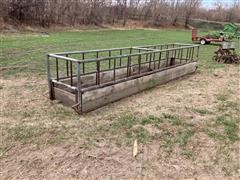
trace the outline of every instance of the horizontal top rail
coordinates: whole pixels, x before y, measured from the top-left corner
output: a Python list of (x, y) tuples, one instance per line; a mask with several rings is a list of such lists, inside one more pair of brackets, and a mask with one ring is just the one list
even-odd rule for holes
[(55, 54), (48, 54), (49, 57), (53, 57), (59, 59), (68, 60), (66, 61), (80, 62), (78, 59), (76, 59), (68, 57), (62, 56)]
[(157, 50), (155, 49), (150, 48), (138, 47), (132, 47), (133, 49), (140, 50), (153, 51)]
[[(124, 47), (122, 48), (114, 48), (104, 49), (92, 50), (76, 51), (64, 52), (54, 53), (52, 54), (61, 55), (71, 55), (76, 54), (87, 53), (102, 52), (112, 51), (123, 50), (130, 49), (134, 47)], [(134, 46), (136, 49), (136, 47), (143, 48), (156, 46), (160, 46), (175, 45), (182, 45), (184, 46), (188, 45), (192, 45), (193, 44), (189, 44), (173, 43), (168, 43), (164, 44), (157, 44), (153, 45), (139, 46)]]
[(152, 47), (165, 46), (175, 45), (186, 46), (192, 46), (193, 44), (177, 43), (168, 43), (164, 44), (156, 44), (152, 45), (138, 46), (134, 46), (136, 47), (145, 48)]
[(114, 48), (106, 49), (92, 50), (78, 51), (64, 52), (56, 53), (54, 54), (61, 55), (71, 55), (75, 54), (88, 53), (100, 52), (115, 51), (120, 50), (124, 50), (132, 48), (133, 47), (125, 47), (121, 48)]

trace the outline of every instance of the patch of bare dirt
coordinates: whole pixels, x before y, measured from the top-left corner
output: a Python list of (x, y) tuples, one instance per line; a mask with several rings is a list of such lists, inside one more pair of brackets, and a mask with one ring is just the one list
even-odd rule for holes
[[(200, 130), (196, 132), (184, 149), (176, 144), (171, 153), (167, 152), (159, 141), (155, 139), (143, 144), (139, 144), (137, 158), (132, 157), (132, 146), (119, 146), (111, 141), (111, 136), (108, 140), (96, 131), (94, 135), (98, 137), (91, 146), (85, 132), (109, 124), (125, 114), (132, 114), (138, 116), (154, 115), (158, 117), (165, 113), (181, 116), (188, 123), (196, 124), (196, 128), (202, 129), (202, 125), (216, 117), (212, 114), (203, 115), (195, 112), (195, 108), (204, 108), (216, 114), (217, 96), (226, 91), (231, 91), (231, 101), (239, 101), (240, 94), (239, 87), (239, 71), (237, 66), (228, 66), (210, 73), (206, 71), (187, 76), (111, 104), (89, 113), (80, 116), (71, 109), (55, 102), (50, 102), (47, 98), (47, 83), (44, 79), (34, 77), (30, 78), (4, 79), (0, 80), (1, 106), (0, 125), (2, 130), (1, 137), (0, 171), (2, 179), (108, 179), (192, 179), (235, 179), (240, 178), (239, 161), (239, 141), (227, 145), (211, 138)], [(38, 128), (42, 126), (43, 130), (33, 129), (27, 135), (19, 133), (18, 126)], [(51, 143), (45, 143), (49, 139), (60, 136)], [(175, 127), (165, 126), (173, 131)], [(32, 138), (25, 142), (23, 138)], [(182, 156), (183, 152), (189, 156)], [(60, 127), (60, 131), (55, 132)]]

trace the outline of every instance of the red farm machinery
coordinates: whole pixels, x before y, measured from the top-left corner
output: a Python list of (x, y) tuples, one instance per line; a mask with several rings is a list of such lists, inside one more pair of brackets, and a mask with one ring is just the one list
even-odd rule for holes
[(225, 24), (223, 29), (224, 30), (215, 32), (202, 36), (198, 36), (198, 30), (195, 28), (192, 29), (192, 41), (195, 42), (201, 42), (199, 43), (203, 45), (207, 44), (210, 44), (212, 42), (221, 42), (228, 41), (235, 38), (239, 38), (240, 37), (240, 33), (238, 31), (238, 26), (233, 23), (227, 23), (229, 24)]
[(201, 42), (199, 43), (203, 45), (208, 44), (210, 44), (212, 42), (223, 42), (225, 40), (223, 34), (219, 34), (221, 35), (219, 37), (215, 37), (208, 35), (202, 36), (198, 36), (197, 29), (193, 28), (192, 31), (192, 41), (195, 42)]

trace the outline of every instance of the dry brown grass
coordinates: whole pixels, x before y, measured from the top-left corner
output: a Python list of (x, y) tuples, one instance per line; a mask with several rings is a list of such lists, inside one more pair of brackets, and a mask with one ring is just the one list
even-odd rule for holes
[[(71, 109), (55, 102), (50, 102), (46, 97), (47, 85), (46, 81), (40, 77), (27, 78), (20, 76), (17, 80), (13, 78), (1, 79), (0, 90), (2, 96), (1, 109), (1, 131), (0, 160), (1, 178), (6, 179), (18, 178), (23, 179), (69, 179), (73, 178), (90, 179), (120, 179), (141, 179), (181, 179), (186, 178), (209, 179), (236, 179), (240, 177), (239, 160), (239, 104), (240, 100), (239, 81), (240, 76), (238, 67), (226, 64), (226, 67), (212, 72), (203, 71), (138, 94), (101, 108), (95, 111), (80, 116)], [(139, 139), (139, 153), (136, 158), (132, 158), (132, 145), (135, 138)]]

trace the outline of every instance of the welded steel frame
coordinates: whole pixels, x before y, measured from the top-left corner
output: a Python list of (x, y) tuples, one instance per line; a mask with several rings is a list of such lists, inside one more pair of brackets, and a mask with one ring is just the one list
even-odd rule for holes
[[(161, 71), (178, 66), (193, 62), (198, 60), (200, 46), (192, 44), (170, 43), (168, 44), (163, 44), (140, 46), (129, 47), (119, 48), (101, 49), (95, 50), (77, 51), (56, 53), (52, 54), (48, 54), (46, 59), (47, 67), (49, 94), (50, 99), (54, 100), (53, 86), (59, 85), (68, 89), (76, 95), (76, 103), (75, 107), (82, 107), (82, 94), (87, 91), (107, 86), (137, 78)], [(81, 77), (88, 74), (93, 74), (93, 72), (96, 76), (96, 83), (94, 86), (83, 88), (81, 82)], [(113, 80), (106, 83), (101, 83), (100, 74), (105, 71), (113, 71)], [(122, 68), (127, 68), (127, 73), (125, 78), (120, 79), (116, 79), (116, 70)], [(59, 61), (65, 61), (65, 76), (59, 76)], [(87, 63), (96, 63), (96, 69), (90, 72), (86, 72), (86, 67), (85, 67)], [(141, 65), (149, 65), (149, 69), (154, 64), (154, 68), (150, 71), (146, 72), (141, 72)], [(108, 61), (108, 68), (104, 70), (101, 70), (101, 61)], [(134, 66), (138, 66), (138, 74), (131, 74), (131, 68)], [(95, 54), (95, 58), (87, 58), (84, 56), (90, 53)], [(122, 59), (127, 57), (127, 64), (122, 66)], [(167, 65), (166, 67), (160, 67), (161, 61), (165, 61)], [(103, 57), (99, 56), (100, 53), (107, 53), (109, 56)], [(53, 77), (52, 72), (52, 66), (55, 66), (55, 77)], [(64, 79), (70, 79), (70, 83), (65, 83), (61, 81)], [(137, 61), (133, 64), (132, 58), (137, 56)], [(179, 60), (178, 64), (173, 63), (173, 60)], [(114, 51), (120, 53), (117, 55), (112, 55)], [(79, 58), (69, 57), (77, 54)], [(76, 78), (77, 82), (74, 86), (73, 79)], [(130, 51), (126, 54), (123, 54), (123, 51)], [(55, 61), (55, 65), (51, 64), (52, 61)], [(141, 57), (145, 56), (145, 62)], [(155, 67), (156, 63), (158, 67)], [(73, 65), (75, 65), (75, 71)], [(165, 54), (164, 57), (161, 55)]]

